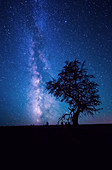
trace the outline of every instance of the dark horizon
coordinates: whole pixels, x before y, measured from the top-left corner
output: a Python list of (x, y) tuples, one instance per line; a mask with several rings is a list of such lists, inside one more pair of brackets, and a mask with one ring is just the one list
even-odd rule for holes
[[(47, 124), (49, 125), (45, 124), (38, 125), (36, 124), (26, 124), (24, 125), (0, 125), (0, 127), (74, 127), (72, 124), (68, 125), (67, 125), (63, 124), (65, 125), (57, 124)], [(83, 123), (85, 124), (78, 124), (78, 126), (83, 126), (81, 127), (86, 126), (111, 126), (112, 124), (112, 123), (89, 123), (91, 124), (87, 123), (89, 124)]]

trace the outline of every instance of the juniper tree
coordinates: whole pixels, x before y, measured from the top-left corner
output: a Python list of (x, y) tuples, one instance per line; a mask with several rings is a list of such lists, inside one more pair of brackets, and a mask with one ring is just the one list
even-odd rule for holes
[(85, 67), (85, 62), (81, 63), (77, 60), (71, 62), (66, 61), (65, 64), (66, 63), (62, 70), (58, 75), (58, 78), (56, 79), (53, 78), (52, 80), (46, 83), (46, 87), (49, 92), (49, 93), (53, 94), (56, 98), (60, 98), (61, 102), (65, 101), (65, 102), (69, 104), (69, 108), (70, 112), (69, 114), (64, 114), (59, 120), (59, 121), (67, 118), (65, 117), (68, 116), (67, 120), (71, 119), (73, 124), (74, 125), (78, 125), (78, 120), (80, 113), (86, 114), (90, 114), (92, 115), (96, 112), (100, 110), (100, 108), (97, 108), (101, 103), (99, 99), (100, 99), (98, 92), (99, 92), (98, 88), (98, 84), (93, 81), (94, 77), (93, 75), (88, 74), (87, 70)]

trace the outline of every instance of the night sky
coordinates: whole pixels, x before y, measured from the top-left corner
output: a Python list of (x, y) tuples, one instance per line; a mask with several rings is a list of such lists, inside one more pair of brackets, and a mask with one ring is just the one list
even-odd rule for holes
[(104, 109), (93, 117), (89, 116), (85, 117), (81, 116), (78, 123), (112, 123), (112, 55), (112, 0), (0, 0), (0, 125), (18, 125), (41, 124), (45, 124), (47, 120), (51, 124), (55, 124), (60, 116), (68, 111), (68, 105), (65, 103), (61, 103), (48, 93), (45, 89), (45, 82), (51, 80), (52, 77), (56, 78), (58, 73), (60, 72), (66, 60), (71, 61), (77, 59), (82, 62), (82, 61), (86, 60), (86, 65), (89, 73), (95, 75), (95, 80), (99, 85), (99, 93), (101, 98), (102, 106)]

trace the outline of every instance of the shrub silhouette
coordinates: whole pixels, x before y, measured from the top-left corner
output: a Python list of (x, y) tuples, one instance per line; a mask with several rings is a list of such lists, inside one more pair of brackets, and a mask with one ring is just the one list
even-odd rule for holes
[(99, 90), (98, 89), (98, 84), (93, 81), (94, 77), (93, 75), (89, 75), (87, 72), (87, 70), (85, 67), (85, 61), (82, 63), (81, 64), (78, 60), (74, 60), (76, 61), (70, 62), (66, 61), (65, 63), (66, 63), (62, 70), (58, 75), (58, 76), (57, 80), (53, 78), (52, 80), (46, 83), (46, 87), (49, 92), (49, 93), (53, 94), (56, 98), (60, 98), (61, 102), (65, 101), (66, 102), (68, 103), (70, 107), (69, 108), (70, 112), (69, 114), (65, 114), (61, 117), (60, 117), (59, 121), (63, 121), (65, 119), (69, 122), (70, 119), (74, 125), (78, 125), (78, 118), (80, 114), (81, 113), (85, 114), (89, 114), (93, 115), (93, 114), (101, 109), (102, 108), (97, 108), (101, 103), (99, 99), (100, 99), (99, 95), (98, 94)]

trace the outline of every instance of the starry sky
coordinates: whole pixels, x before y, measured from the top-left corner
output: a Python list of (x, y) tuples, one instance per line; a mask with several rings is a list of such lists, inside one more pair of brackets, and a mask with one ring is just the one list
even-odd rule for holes
[(89, 116), (85, 117), (82, 115), (79, 120), (79, 123), (112, 123), (112, 68), (112, 0), (18, 0), (0, 0), (0, 125), (16, 125), (45, 124), (47, 120), (51, 124), (55, 124), (60, 116), (66, 112), (68, 112), (68, 105), (65, 103), (61, 103), (48, 93), (45, 88), (45, 82), (51, 80), (52, 77), (56, 78), (58, 73), (60, 72), (66, 60), (71, 61), (77, 59), (82, 62), (82, 61), (86, 60), (86, 65), (89, 73), (95, 75), (95, 80), (99, 85), (99, 93), (101, 98), (102, 106), (104, 109), (93, 117)]

